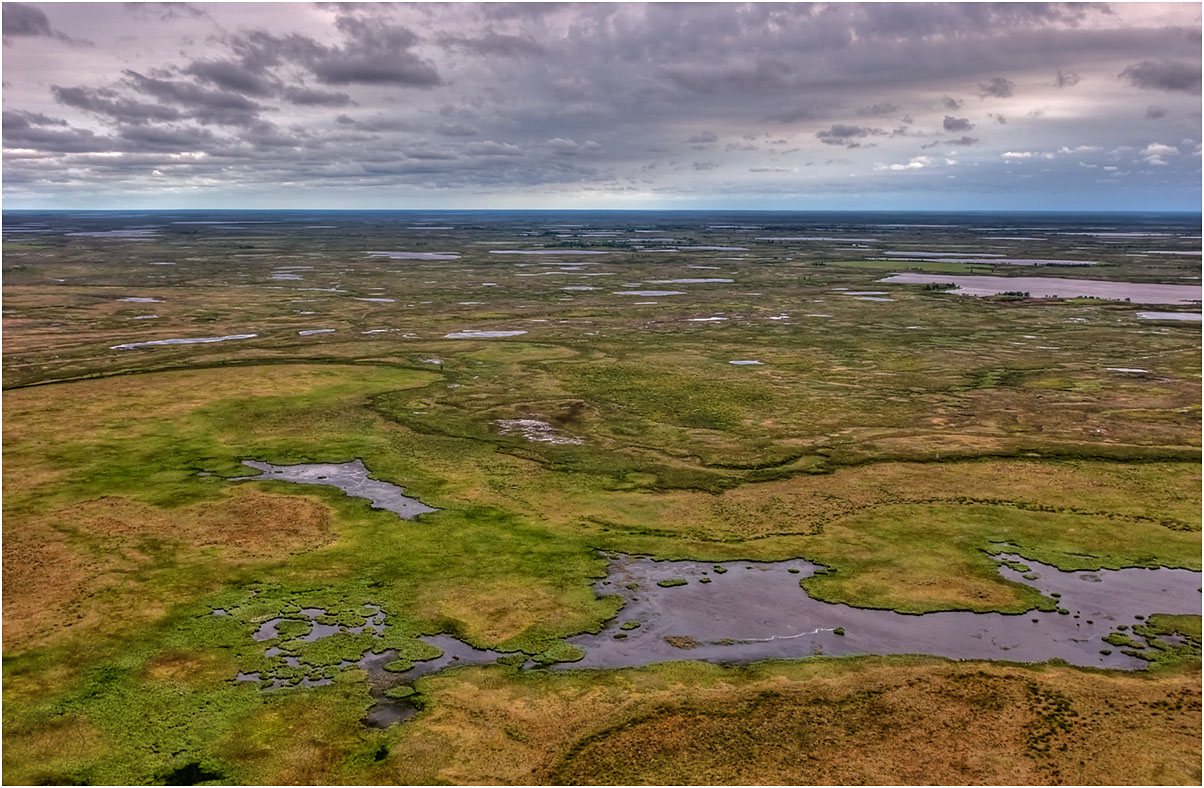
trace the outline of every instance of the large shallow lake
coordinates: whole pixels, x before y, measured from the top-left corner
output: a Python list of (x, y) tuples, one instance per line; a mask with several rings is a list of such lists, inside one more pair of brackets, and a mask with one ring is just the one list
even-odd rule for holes
[(1201, 301), (1201, 285), (1176, 285), (1044, 277), (963, 276), (943, 274), (899, 273), (880, 280), (885, 283), (898, 284), (918, 284), (951, 283), (958, 286), (952, 292), (959, 295), (988, 296), (1009, 292), (1026, 292), (1035, 298), (1059, 298), (1090, 297), (1114, 300), (1129, 300), (1135, 303), (1164, 304), (1185, 304)]

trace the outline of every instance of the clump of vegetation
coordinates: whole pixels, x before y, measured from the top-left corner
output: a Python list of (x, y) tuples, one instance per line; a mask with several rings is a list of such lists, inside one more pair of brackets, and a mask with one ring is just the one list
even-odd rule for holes
[(684, 578), (672, 578), (670, 579), (662, 580), (657, 582), (657, 585), (664, 588), (683, 586), (688, 584), (688, 580)]
[(276, 631), (279, 637), (285, 640), (300, 637), (310, 632), (312, 625), (308, 620), (290, 619), (286, 619), (276, 624)]
[(386, 671), (397, 673), (403, 673), (409, 671), (414, 667), (414, 663), (412, 661), (401, 659), (396, 659), (386, 663), (383, 667)]
[(580, 647), (561, 641), (553, 645), (540, 654), (534, 657), (535, 661), (545, 664), (558, 663), (569, 663), (579, 661), (584, 658), (585, 653)]
[(637, 629), (641, 626), (641, 622), (637, 620), (628, 620), (620, 625), (620, 629), (626, 631)]
[(834, 634), (838, 636), (845, 636), (845, 629), (842, 627), (836, 627), (833, 631)]

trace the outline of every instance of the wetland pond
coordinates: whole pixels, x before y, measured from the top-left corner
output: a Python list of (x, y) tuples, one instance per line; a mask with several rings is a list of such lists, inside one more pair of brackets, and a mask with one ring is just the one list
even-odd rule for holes
[[(567, 641), (585, 650), (585, 657), (574, 666), (616, 668), (677, 659), (694, 659), (715, 662), (747, 662), (761, 659), (854, 654), (927, 654), (959, 659), (1003, 659), (1030, 663), (1060, 658), (1077, 665), (1130, 669), (1144, 667), (1145, 661), (1112, 648), (1110, 655), (1103, 639), (1121, 625), (1141, 624), (1135, 617), (1154, 613), (1199, 614), (1201, 573), (1182, 569), (1132, 569), (1066, 572), (1018, 556), (1000, 554), (998, 570), (1004, 579), (1037, 588), (1045, 595), (1059, 594), (1058, 605), (1068, 613), (1032, 611), (1021, 614), (938, 612), (919, 615), (829, 603), (811, 598), (800, 586), (800, 581), (824, 570), (803, 559), (769, 563), (665, 561), (629, 556), (612, 556), (607, 578), (594, 585), (599, 594), (620, 594), (626, 602), (620, 614), (598, 634), (577, 636)], [(1028, 566), (1028, 572), (1016, 571), (1015, 565)]]
[(266, 462), (244, 461), (243, 464), (260, 471), (260, 475), (233, 477), (229, 481), (281, 481), (304, 484), (326, 485), (336, 487), (348, 495), (369, 500), (372, 507), (393, 512), (403, 519), (412, 519), (421, 514), (438, 510), (404, 494), (404, 488), (390, 483), (370, 478), (370, 472), (360, 459), (344, 463), (320, 463), (276, 466)]
[[(321, 608), (306, 608), (259, 623), (250, 637), (265, 644), (265, 656), (279, 665), (278, 673), (238, 673), (235, 682), (255, 682), (263, 691), (331, 685), (337, 672), (350, 668), (365, 670), (373, 704), (362, 721), (370, 727), (386, 727), (413, 717), (418, 708), (410, 701), (415, 680), (452, 667), (506, 662), (522, 667), (541, 666), (553, 669), (638, 667), (658, 662), (685, 660), (725, 663), (860, 654), (927, 654), (958, 659), (1001, 659), (1031, 663), (1060, 658), (1071, 664), (1124, 669), (1141, 669), (1147, 662), (1124, 651), (1151, 653), (1139, 640), (1129, 640), (1127, 649), (1111, 648), (1104, 638), (1141, 624), (1151, 612), (1199, 614), (1200, 573), (1187, 570), (1141, 569), (1065, 572), (1008, 554), (996, 556), (1004, 578), (1032, 585), (1057, 598), (1063, 612), (990, 613), (946, 612), (910, 615), (822, 602), (809, 597), (798, 583), (821, 568), (802, 559), (768, 563), (667, 561), (611, 554), (607, 578), (594, 584), (599, 595), (620, 593), (626, 602), (622, 612), (599, 632), (568, 638), (572, 648), (561, 659), (477, 649), (448, 634), (421, 636), (404, 653), (382, 647), (387, 616), (378, 605), (365, 604), (352, 623)], [(380, 645), (357, 658), (328, 665), (307, 660), (304, 644), (341, 634), (345, 637), (365, 633)], [(1161, 642), (1169, 647), (1182, 641), (1172, 635)]]
[(1027, 292), (1034, 298), (1063, 298), (1086, 297), (1154, 304), (1187, 304), (1201, 301), (1201, 285), (1176, 285), (1047, 277), (964, 276), (940, 274), (899, 273), (880, 280), (886, 284), (955, 284), (957, 289), (950, 291), (958, 295), (989, 296), (1010, 292)]
[[(607, 552), (607, 573), (593, 585), (598, 596), (619, 595), (624, 602), (620, 613), (597, 632), (574, 636), (540, 656), (476, 649), (448, 634), (419, 636), (405, 654), (385, 647), (386, 614), (378, 605), (367, 605), (350, 617), (313, 607), (257, 622), (250, 637), (265, 644), (265, 657), (278, 661), (280, 673), (239, 673), (235, 681), (257, 682), (263, 690), (328, 685), (339, 671), (349, 668), (366, 670), (374, 704), (363, 723), (381, 728), (414, 716), (416, 708), (409, 700), (414, 680), (450, 667), (498, 662), (527, 667), (615, 669), (679, 660), (742, 664), (760, 660), (867, 654), (924, 654), (950, 658), (1041, 662), (1057, 658), (1076, 665), (1132, 670), (1148, 664), (1141, 656), (1183, 643), (1176, 635), (1132, 640), (1125, 632), (1155, 613), (1199, 615), (1201, 572), (1174, 568), (1065, 571), (1007, 552), (1016, 546), (999, 542), (992, 557), (1003, 580), (1037, 589), (1058, 604), (1056, 610), (1010, 614), (955, 611), (911, 614), (820, 601), (809, 596), (801, 582), (828, 570), (801, 558), (775, 562), (659, 560)], [(282, 481), (333, 486), (407, 519), (436, 510), (403, 494), (403, 487), (373, 479), (360, 459), (352, 462), (279, 466), (264, 462), (243, 461), (262, 474), (229, 479), (233, 481)], [(330, 665), (307, 662), (303, 644), (332, 636), (366, 635), (379, 644), (357, 659)], [(1124, 643), (1112, 648), (1109, 637)]]

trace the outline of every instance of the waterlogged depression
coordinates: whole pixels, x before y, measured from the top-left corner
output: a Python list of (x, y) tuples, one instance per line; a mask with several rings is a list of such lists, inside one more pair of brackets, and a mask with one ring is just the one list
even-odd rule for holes
[(282, 481), (303, 484), (323, 485), (336, 487), (348, 495), (369, 500), (373, 508), (388, 510), (405, 519), (412, 519), (420, 514), (437, 511), (417, 500), (403, 495), (404, 488), (390, 483), (370, 478), (370, 472), (360, 459), (343, 463), (321, 463), (278, 466), (266, 462), (246, 461), (242, 463), (263, 473), (254, 476), (232, 477), (229, 481)]
[(678, 659), (731, 662), (824, 655), (916, 653), (960, 659), (1001, 659), (1030, 662), (1060, 658), (1077, 665), (1132, 669), (1144, 667), (1145, 661), (1110, 648), (1102, 639), (1121, 625), (1141, 624), (1137, 617), (1156, 613), (1199, 614), (1201, 573), (1182, 569), (1133, 569), (1067, 572), (1013, 555), (999, 555), (997, 559), (1027, 565), (1025, 573), (1003, 563), (998, 570), (1005, 580), (1035, 587), (1047, 595), (1059, 594), (1058, 605), (1068, 613), (1033, 611), (1017, 615), (993, 613), (943, 612), (914, 615), (833, 604), (811, 598), (799, 584), (822, 569), (802, 559), (771, 563), (664, 561), (614, 554), (606, 579), (594, 585), (598, 595), (619, 594), (626, 604), (618, 617), (599, 633), (569, 639), (586, 654), (575, 666), (617, 668)]
[[(264, 656), (278, 666), (267, 672), (239, 672), (232, 680), (257, 683), (263, 691), (329, 685), (340, 670), (365, 670), (374, 703), (362, 721), (371, 727), (385, 727), (412, 717), (418, 709), (411, 701), (414, 680), (453, 667), (505, 662), (525, 668), (539, 664), (551, 668), (623, 668), (684, 659), (726, 663), (826, 655), (916, 653), (963, 659), (1003, 659), (1031, 663), (1058, 658), (1077, 665), (1127, 669), (1143, 668), (1146, 661), (1121, 649), (1104, 648), (1106, 636), (1139, 624), (1149, 613), (1198, 613), (1201, 573), (1174, 569), (1136, 569), (1066, 572), (1010, 554), (997, 555), (1000, 574), (1009, 581), (1031, 585), (1058, 601), (1059, 610), (1018, 614), (947, 612), (912, 615), (821, 602), (809, 597), (799, 582), (824, 570), (802, 558), (771, 563), (664, 561), (612, 553), (606, 578), (594, 584), (598, 595), (620, 594), (625, 604), (620, 614), (599, 632), (567, 639), (578, 651), (562, 662), (524, 654), (477, 649), (448, 634), (420, 636), (403, 656), (385, 645), (387, 614), (379, 605), (367, 604), (355, 615), (332, 615), (323, 608), (308, 607), (258, 623), (250, 638), (265, 645)], [(305, 655), (304, 644), (335, 636), (367, 635), (372, 645), (360, 658), (328, 665)], [(310, 477), (322, 466), (292, 466)], [(1146, 648), (1134, 640), (1128, 650)]]
[(1127, 300), (1137, 303), (1162, 304), (1187, 304), (1201, 301), (1201, 285), (1178, 285), (1096, 280), (1084, 280), (1048, 277), (963, 276), (938, 274), (900, 273), (892, 275), (879, 281), (890, 284), (955, 284), (957, 289), (950, 291), (958, 295), (989, 296), (1010, 292), (1025, 292), (1034, 298), (1064, 298), (1087, 297), (1114, 300)]

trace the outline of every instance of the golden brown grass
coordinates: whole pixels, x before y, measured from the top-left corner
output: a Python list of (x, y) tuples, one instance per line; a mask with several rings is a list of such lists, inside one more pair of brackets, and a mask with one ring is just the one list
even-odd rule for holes
[(406, 730), (374, 778), (386, 782), (617, 784), (1187, 784), (1200, 782), (1200, 691), (1198, 670), (1170, 675), (1105, 674), (1052, 666), (1025, 668), (989, 663), (952, 663), (929, 659), (868, 658), (729, 669), (703, 665), (667, 665), (636, 671), (571, 674), (504, 682), (495, 670), (473, 670), (427, 679), (421, 686), (435, 704)]
[(523, 577), (510, 582), (500, 580), (477, 582), (468, 581), (451, 596), (439, 591), (427, 594), (420, 593), (415, 608), (423, 615), (432, 618), (449, 618), (459, 623), (465, 636), (476, 642), (502, 642), (519, 635), (530, 626), (532, 621), (554, 621), (562, 609), (562, 601), (550, 589), (532, 584)]
[[(332, 542), (330, 510), (317, 500), (304, 496), (267, 494), (248, 488), (236, 488), (220, 500), (172, 509), (153, 507), (121, 497), (107, 497), (70, 506), (41, 517), (22, 519), (20, 528), (6, 529), (3, 561), (5, 648), (18, 649), (51, 643), (76, 630), (110, 631), (157, 619), (171, 602), (191, 598), (201, 590), (195, 586), (175, 589), (167, 595), (159, 584), (153, 599), (138, 589), (149, 587), (154, 572), (179, 571), (173, 562), (195, 566), (208, 563), (224, 572), (249, 563), (269, 562)], [(214, 591), (220, 584), (216, 574), (209, 583)]]

